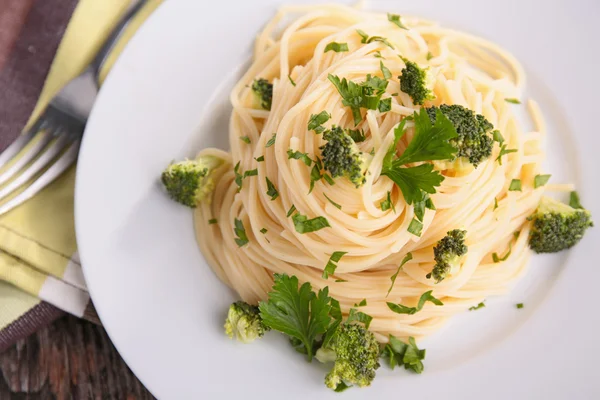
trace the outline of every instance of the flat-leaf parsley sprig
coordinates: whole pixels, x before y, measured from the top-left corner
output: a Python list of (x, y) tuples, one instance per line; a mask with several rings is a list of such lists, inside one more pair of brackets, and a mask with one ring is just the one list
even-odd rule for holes
[(383, 160), (383, 165), (381, 174), (391, 179), (400, 189), (407, 203), (411, 204), (425, 200), (425, 193), (431, 194), (436, 193), (436, 187), (440, 185), (444, 178), (439, 172), (434, 170), (433, 164), (423, 164), (411, 167), (405, 167), (406, 164), (429, 161), (452, 159), (458, 150), (448, 141), (458, 136), (456, 130), (450, 120), (439, 111), (437, 111), (435, 123), (431, 122), (426, 110), (423, 109), (419, 112), (415, 112), (411, 118), (414, 122), (415, 129), (413, 138), (402, 155), (395, 157), (397, 144), (404, 135), (407, 119), (403, 120), (394, 131), (394, 141)]

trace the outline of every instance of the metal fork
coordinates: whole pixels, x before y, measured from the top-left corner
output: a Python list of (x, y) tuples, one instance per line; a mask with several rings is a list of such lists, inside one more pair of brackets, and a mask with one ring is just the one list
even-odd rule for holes
[[(32, 127), (18, 138), (0, 154), (0, 169), (12, 162), (10, 166), (0, 173), (0, 216), (29, 199), (61, 175), (77, 158), (81, 140), (86, 123), (99, 89), (99, 74), (103, 64), (130, 21), (145, 4), (148, 0), (134, 0), (125, 14), (107, 38), (95, 57), (83, 73), (72, 80), (50, 101), (48, 106)], [(1, 201), (19, 190), (23, 190), (12, 198), (2, 204)], [(29, 181), (33, 182), (28, 186), (24, 187)]]

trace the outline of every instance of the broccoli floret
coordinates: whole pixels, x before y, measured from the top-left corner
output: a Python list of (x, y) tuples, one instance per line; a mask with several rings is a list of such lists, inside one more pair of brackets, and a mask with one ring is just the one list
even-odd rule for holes
[(405, 63), (405, 68), (402, 69), (400, 78), (400, 87), (402, 91), (410, 96), (416, 105), (422, 105), (427, 100), (433, 100), (435, 97), (429, 86), (432, 86), (429, 75), (428, 70), (420, 68), (417, 64), (409, 60), (403, 59)]
[(429, 279), (429, 278), (433, 277), (437, 284), (443, 280), (450, 274), (458, 268), (463, 257), (467, 253), (468, 248), (465, 244), (466, 231), (464, 230), (455, 229), (448, 232), (446, 236), (440, 240), (434, 248), (434, 259), (436, 263), (430, 273), (425, 276)]
[(258, 338), (262, 337), (269, 328), (264, 325), (260, 316), (259, 308), (242, 301), (237, 301), (230, 306), (225, 324), (224, 326), (226, 334), (231, 338), (235, 337), (239, 341), (245, 343), (249, 343)]
[(591, 218), (591, 213), (585, 209), (576, 209), (551, 198), (543, 197), (536, 211), (529, 218), (532, 222), (532, 227), (529, 236), (529, 247), (537, 253), (551, 253), (570, 248), (579, 242), (587, 229), (593, 225)]
[(273, 88), (273, 84), (268, 82), (266, 79), (260, 78), (253, 81), (252, 89), (258, 98), (260, 102), (261, 107), (266, 110), (270, 110), (272, 105)]
[(214, 173), (225, 161), (215, 156), (201, 156), (194, 160), (187, 160), (170, 164), (162, 174), (161, 179), (168, 193), (172, 199), (191, 208), (195, 208), (200, 201), (210, 201), (212, 193), (216, 185)]
[(322, 151), (323, 166), (325, 170), (329, 171), (332, 177), (346, 176), (357, 188), (364, 184), (366, 180), (365, 175), (368, 165), (366, 157), (360, 150), (352, 138), (339, 126), (333, 126), (331, 130), (326, 131), (322, 136), (327, 142), (325, 145), (320, 147)]
[(450, 139), (450, 143), (458, 149), (455, 159), (448, 161), (437, 162), (436, 165), (441, 169), (446, 169), (463, 170), (468, 169), (471, 165), (476, 168), (482, 162), (491, 156), (493, 147), (493, 140), (492, 135), (494, 127), (484, 116), (477, 114), (471, 110), (460, 105), (450, 105), (442, 104), (439, 108), (434, 106), (426, 109), (433, 125), (436, 119), (436, 110), (440, 110), (453, 124), (457, 132), (458, 136), (454, 139)]
[(340, 385), (357, 385), (360, 387), (369, 386), (375, 377), (375, 372), (379, 367), (379, 355), (380, 351), (379, 344), (373, 334), (362, 326), (357, 324), (342, 323), (326, 348), (320, 348), (316, 354), (316, 358), (323, 363), (334, 361), (334, 365), (330, 372), (325, 376), (325, 385), (334, 390)]

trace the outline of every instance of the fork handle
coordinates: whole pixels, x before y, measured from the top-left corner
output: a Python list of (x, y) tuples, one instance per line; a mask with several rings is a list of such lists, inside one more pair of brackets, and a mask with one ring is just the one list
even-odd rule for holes
[(147, 0), (132, 0), (132, 3), (126, 13), (119, 21), (105, 40), (89, 67), (93, 73), (96, 83), (99, 83), (99, 74), (102, 66), (117, 43), (123, 32), (137, 13), (147, 2)]

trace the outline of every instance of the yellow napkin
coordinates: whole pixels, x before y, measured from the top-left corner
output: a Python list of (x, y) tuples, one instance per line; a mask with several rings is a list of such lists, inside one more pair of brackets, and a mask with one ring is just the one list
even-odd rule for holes
[[(81, 316), (89, 300), (78, 257), (74, 228), (73, 203), (75, 172), (74, 166), (37, 196), (10, 212), (0, 217), (0, 331), (43, 300), (71, 313)], [(75, 10), (56, 54), (37, 104), (28, 125), (37, 118), (53, 95), (87, 66), (112, 28), (127, 9), (130, 3), (125, 0), (81, 0)], [(130, 24), (103, 68), (102, 80), (131, 36), (162, 0), (150, 0)]]

